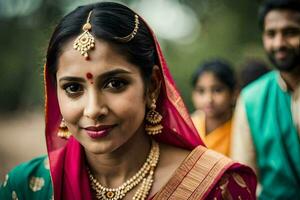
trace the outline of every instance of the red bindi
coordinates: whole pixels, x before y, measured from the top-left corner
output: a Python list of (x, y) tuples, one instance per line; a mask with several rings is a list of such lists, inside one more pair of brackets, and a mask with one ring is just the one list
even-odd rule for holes
[(92, 81), (93, 77), (93, 76), (89, 71), (86, 75), (87, 79), (90, 80), (91, 84), (93, 84), (93, 79)]
[(89, 71), (86, 75), (87, 79), (92, 79), (93, 77), (93, 76)]

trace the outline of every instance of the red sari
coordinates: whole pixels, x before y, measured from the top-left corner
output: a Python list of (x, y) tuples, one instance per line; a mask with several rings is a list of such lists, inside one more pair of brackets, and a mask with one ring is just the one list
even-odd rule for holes
[[(162, 75), (162, 86), (158, 101), (157, 110), (163, 115), (163, 133), (156, 135), (154, 139), (160, 142), (186, 149), (191, 150), (200, 145), (199, 150), (194, 150), (181, 166), (178, 169), (168, 183), (151, 199), (213, 199), (215, 196), (217, 200), (229, 192), (234, 199), (241, 195), (245, 199), (255, 199), (256, 178), (254, 174), (250, 169), (216, 153), (206, 149), (191, 121), (189, 114), (178, 91), (172, 78), (162, 53), (158, 42), (151, 29), (149, 28), (156, 46), (156, 53), (160, 63), (157, 63), (160, 68)], [(61, 116), (56, 93), (56, 88), (51, 82), (51, 78), (46, 65), (44, 69), (45, 93), (46, 137), (47, 147), (50, 164), (50, 169), (55, 200), (68, 199), (77, 200), (81, 199), (92, 200), (92, 195), (87, 172), (83, 148), (73, 136), (67, 141), (57, 137), (58, 128), (62, 117)], [(193, 178), (200, 179), (192, 186), (195, 190), (188, 196), (180, 198), (183, 193), (176, 189), (184, 188), (184, 184), (192, 182)], [(196, 176), (199, 170), (203, 170), (202, 178)], [(233, 174), (238, 175), (236, 179)], [(235, 179), (241, 180), (237, 183)], [(243, 196), (242, 193), (248, 194)]]

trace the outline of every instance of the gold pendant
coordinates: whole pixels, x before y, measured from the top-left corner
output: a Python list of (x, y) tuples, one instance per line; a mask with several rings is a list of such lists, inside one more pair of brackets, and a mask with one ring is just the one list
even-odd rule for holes
[(78, 50), (81, 54), (82, 55), (86, 58), (88, 58), (88, 51), (93, 48), (94, 48), (95, 44), (95, 40), (93, 36), (88, 32), (90, 31), (84, 31), (84, 33), (83, 33), (75, 40), (74, 45), (74, 49)]

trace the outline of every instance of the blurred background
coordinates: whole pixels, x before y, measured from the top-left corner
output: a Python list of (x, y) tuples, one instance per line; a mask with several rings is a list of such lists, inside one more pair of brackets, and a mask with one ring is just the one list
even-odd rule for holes
[[(46, 153), (45, 147), (43, 105), (44, 101), (43, 92), (43, 78), (42, 73), (45, 53), (50, 35), (56, 24), (61, 17), (79, 5), (99, 1), (89, 0), (0, 0), (0, 96), (0, 180), (3, 180), (5, 174), (14, 166), (35, 156)], [(218, 57), (228, 59), (237, 69), (244, 60), (250, 58), (257, 58), (266, 60), (261, 41), (261, 33), (258, 26), (257, 13), (259, 1), (247, 0), (241, 1), (221, 0), (124, 0), (119, 2), (126, 4), (143, 16), (156, 33), (162, 46), (167, 62), (179, 89), (190, 111), (193, 109), (190, 101), (191, 85), (191, 75), (199, 63), (207, 59)]]

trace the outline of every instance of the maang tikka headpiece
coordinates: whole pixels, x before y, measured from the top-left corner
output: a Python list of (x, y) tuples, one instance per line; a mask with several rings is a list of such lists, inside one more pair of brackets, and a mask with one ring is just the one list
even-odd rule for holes
[(90, 11), (86, 22), (83, 26), (82, 29), (84, 32), (76, 38), (73, 45), (74, 49), (78, 50), (81, 54), (82, 55), (87, 59), (88, 59), (88, 51), (93, 48), (94, 48), (95, 44), (95, 39), (93, 35), (91, 35), (89, 31), (90, 31), (92, 27), (90, 23), (90, 19), (92, 12), (93, 11)]
[(134, 38), (137, 33), (139, 26), (139, 19), (138, 15), (135, 14), (135, 23), (133, 31), (128, 35), (124, 37), (115, 37), (113, 38), (121, 42), (126, 43), (130, 41)]

